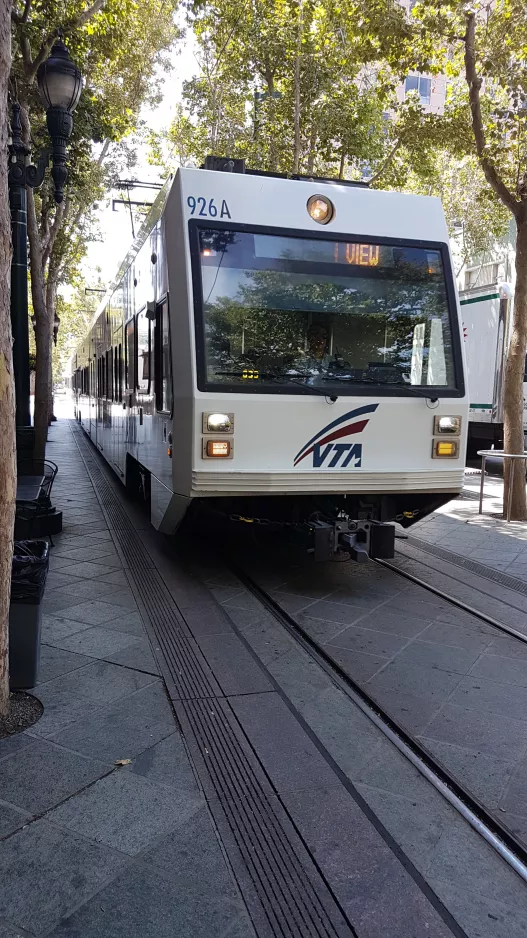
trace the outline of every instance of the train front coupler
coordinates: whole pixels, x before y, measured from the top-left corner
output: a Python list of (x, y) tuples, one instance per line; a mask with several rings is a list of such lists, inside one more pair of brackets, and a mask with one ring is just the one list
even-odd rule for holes
[(332, 523), (321, 521), (310, 522), (310, 530), (313, 543), (308, 552), (313, 554), (315, 562), (324, 562), (333, 559), (336, 554), (343, 553), (348, 553), (353, 560), (359, 563), (364, 563), (371, 559), (390, 559), (394, 557), (395, 529), (393, 524), (367, 520), (358, 520), (340, 519)]

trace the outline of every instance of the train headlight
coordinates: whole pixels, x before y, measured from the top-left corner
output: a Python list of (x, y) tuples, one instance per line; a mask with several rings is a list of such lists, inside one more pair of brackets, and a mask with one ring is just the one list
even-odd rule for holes
[(205, 413), (203, 416), (203, 433), (232, 433), (234, 430), (234, 414), (218, 413)]
[(205, 443), (205, 455), (209, 458), (232, 458), (232, 442), (229, 440), (207, 440)]
[(434, 434), (441, 435), (459, 435), (461, 430), (461, 416), (435, 416), (434, 421)]
[(433, 458), (457, 458), (459, 454), (459, 442), (456, 440), (433, 440), (433, 450), (432, 454)]
[(310, 216), (313, 220), (321, 224), (327, 224), (331, 221), (335, 214), (335, 209), (333, 204), (327, 197), (319, 195), (315, 195), (310, 197), (307, 203), (307, 209)]

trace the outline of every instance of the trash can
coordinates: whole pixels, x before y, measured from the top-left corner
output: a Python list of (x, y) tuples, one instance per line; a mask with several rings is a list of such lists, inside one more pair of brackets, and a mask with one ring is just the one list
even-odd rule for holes
[(15, 541), (12, 568), (11, 593), (9, 624), (9, 672), (11, 689), (33, 688), (37, 682), (40, 658), (42, 611), (41, 605), (49, 566), (49, 544), (43, 540)]

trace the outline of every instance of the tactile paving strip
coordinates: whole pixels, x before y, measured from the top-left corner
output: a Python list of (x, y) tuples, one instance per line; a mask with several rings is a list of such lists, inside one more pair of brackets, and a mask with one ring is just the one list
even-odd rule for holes
[[(73, 434), (113, 534), (132, 575), (146, 614), (164, 656), (178, 703), (183, 710), (216, 795), (249, 875), (264, 915), (262, 926), (252, 917), (258, 936), (279, 936), (285, 938), (353, 938), (356, 934), (330, 893), (328, 886), (314, 866), (308, 874), (273, 804), (278, 798), (268, 794), (240, 742), (226, 700), (214, 687), (186, 630), (184, 618), (101, 469), (84, 434), (74, 426)], [(321, 894), (327, 897), (323, 904)]]
[[(429, 543), (410, 534), (407, 539), (409, 545), (439, 558), (445, 561), (461, 567), (477, 575), (493, 581), (523, 595), (527, 595), (527, 583), (503, 572), (495, 570), (481, 563), (464, 557), (454, 552)], [(400, 549), (399, 553), (404, 554)]]

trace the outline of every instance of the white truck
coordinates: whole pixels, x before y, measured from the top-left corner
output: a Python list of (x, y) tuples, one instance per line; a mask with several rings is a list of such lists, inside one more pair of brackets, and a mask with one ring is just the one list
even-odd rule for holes
[[(503, 447), (503, 386), (505, 361), (510, 334), (512, 303), (512, 293), (510, 285), (505, 283), (494, 283), (459, 292), (467, 369), (469, 400), (469, 420), (467, 454), (472, 459), (480, 448)], [(527, 433), (527, 374), (524, 378), (524, 429)]]

